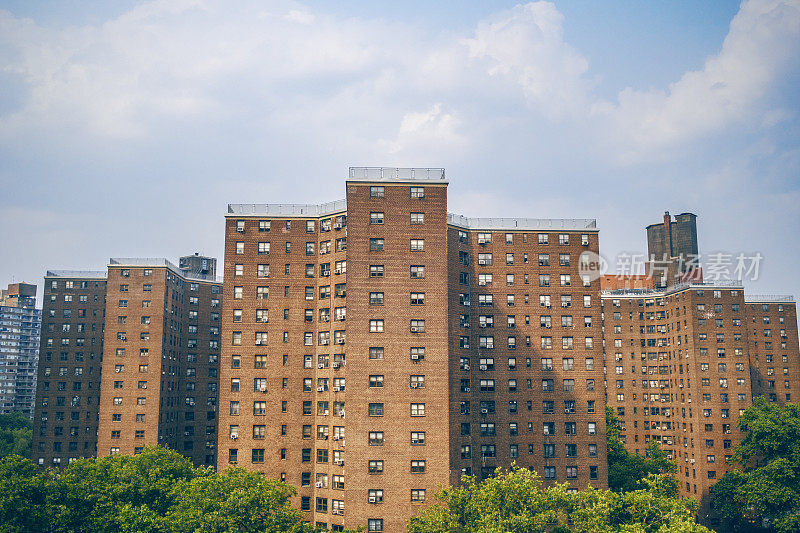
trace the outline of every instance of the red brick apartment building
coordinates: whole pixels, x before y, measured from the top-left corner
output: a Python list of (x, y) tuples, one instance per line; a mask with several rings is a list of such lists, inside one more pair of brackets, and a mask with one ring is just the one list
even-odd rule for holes
[[(759, 394), (772, 402), (796, 402), (800, 391), (800, 351), (798, 347), (796, 306), (791, 296), (747, 296), (740, 282), (680, 283), (653, 289), (653, 278), (648, 278), (651, 287), (643, 287), (643, 276), (636, 276), (629, 282), (605, 276), (602, 297), (604, 355), (607, 373), (607, 404), (615, 410), (623, 425), (622, 438), (630, 452), (644, 453), (649, 442), (657, 441), (677, 463), (682, 496), (693, 496), (702, 502), (701, 517), (709, 512), (709, 488), (733, 466), (727, 462), (743, 436), (736, 426), (739, 416)], [(648, 230), (648, 240), (653, 241), (653, 225)], [(694, 229), (694, 251), (696, 255), (696, 233)], [(684, 214), (687, 218), (694, 222), (694, 215)]]
[(79, 457), (95, 456), (97, 448), (97, 431), (101, 373), (103, 357), (103, 337), (105, 318), (106, 273), (97, 271), (72, 271), (50, 270), (45, 274), (41, 341), (34, 418), (32, 459), (41, 466), (62, 466)]
[[(133, 455), (147, 445), (166, 445), (189, 457), (198, 465), (216, 465), (217, 417), (219, 377), (220, 314), (222, 307), (222, 285), (214, 276), (214, 266), (205, 277), (195, 277), (195, 273), (180, 269), (165, 259), (123, 259), (111, 259), (108, 271), (104, 357), (101, 386), (98, 440), (98, 456), (120, 453)], [(202, 258), (213, 264), (215, 259)]]
[(216, 459), (220, 320), (222, 283), (215, 279), (215, 260), (198, 256), (181, 257), (180, 268), (164, 259), (111, 259), (107, 272), (48, 271), (45, 281), (44, 317), (35, 418), (33, 459), (42, 466), (61, 466), (79, 457), (102, 456), (118, 453), (134, 454), (146, 445), (164, 444), (191, 458), (196, 465), (216, 465)]
[(226, 216), (220, 376), (221, 396), (218, 468), (234, 463), (284, 480), (299, 488), (297, 503), (309, 522), (336, 530), (365, 525), (369, 531), (402, 531), (409, 517), (431, 502), (439, 486), (457, 483), (462, 472), (485, 477), (495, 468), (515, 462), (538, 471), (549, 483), (569, 481), (577, 487), (607, 485), (600, 296), (600, 282), (582, 278), (577, 269), (583, 251), (598, 252), (598, 235), (594, 220), (476, 219), (447, 214), (447, 182), (441, 169), (350, 168), (345, 201), (319, 205), (230, 204)]

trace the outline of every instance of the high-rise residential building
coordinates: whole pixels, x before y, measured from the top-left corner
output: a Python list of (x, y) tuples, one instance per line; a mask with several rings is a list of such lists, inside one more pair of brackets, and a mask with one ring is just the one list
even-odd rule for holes
[[(693, 496), (702, 502), (701, 517), (709, 513), (709, 488), (733, 466), (727, 463), (743, 436), (737, 424), (740, 415), (759, 394), (772, 402), (784, 403), (796, 400), (800, 390), (800, 351), (798, 347), (796, 306), (791, 296), (748, 296), (740, 281), (694, 282), (671, 278), (675, 282), (665, 287), (642, 287), (637, 277), (630, 283), (604, 276), (602, 300), (605, 360), (607, 371), (607, 404), (614, 409), (623, 424), (621, 438), (631, 452), (644, 454), (649, 442), (656, 441), (677, 463), (682, 496)], [(690, 244), (694, 231), (694, 215), (685, 219), (685, 235), (678, 240)], [(648, 242), (652, 251), (652, 229), (648, 226)]]
[(36, 308), (36, 285), (24, 283), (10, 284), (6, 290), (0, 291), (0, 413), (20, 412), (32, 419), (36, 387), (36, 372), (39, 348), (41, 324), (41, 310)]
[(607, 485), (599, 280), (582, 277), (578, 267), (582, 253), (599, 251), (594, 220), (478, 219), (447, 214), (447, 182), (442, 169), (352, 168), (346, 184), (346, 200), (322, 205), (234, 204), (226, 213), (221, 363), (221, 400), (218, 468), (234, 463), (286, 481), (299, 488), (297, 503), (308, 522), (336, 530), (364, 525), (369, 531), (400, 531), (419, 508), (431, 502), (439, 486), (457, 483), (462, 473), (486, 476), (496, 467), (515, 463), (536, 470), (548, 483), (568, 481), (578, 487)]
[[(165, 259), (112, 258), (108, 267), (105, 334), (101, 380), (97, 455), (135, 454), (145, 446), (159, 444), (168, 446), (191, 458), (196, 465), (215, 465), (216, 461), (220, 318), (222, 291), (221, 281), (214, 278), (216, 259), (189, 255), (179, 261), (188, 267), (184, 271)], [(194, 268), (195, 262), (207, 265), (204, 272)]]
[(41, 466), (63, 466), (80, 457), (93, 457), (96, 453), (101, 368), (103, 357), (103, 336), (105, 321), (106, 275), (103, 271), (71, 271), (49, 270), (45, 276), (41, 343), (33, 434), (32, 459)]
[(798, 325), (796, 304), (792, 296), (757, 296), (745, 295), (744, 307), (746, 315), (749, 359), (753, 394), (764, 396), (769, 402), (777, 402), (783, 405), (800, 401), (800, 355), (798, 351)]

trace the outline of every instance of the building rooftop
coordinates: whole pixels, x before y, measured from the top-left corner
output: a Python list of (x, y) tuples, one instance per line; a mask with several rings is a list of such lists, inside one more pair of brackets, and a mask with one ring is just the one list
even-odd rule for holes
[(525, 218), (472, 218), (450, 213), (448, 217), (448, 224), (468, 229), (475, 230), (483, 229), (490, 230), (534, 230), (597, 231), (596, 219), (547, 219)]
[(745, 303), (792, 303), (795, 301), (793, 295), (745, 295)]
[(347, 207), (346, 199), (320, 204), (228, 204), (227, 216), (255, 216), (278, 217), (317, 217), (329, 215), (346, 211)]
[[(744, 288), (741, 282), (737, 280), (722, 280), (724, 281), (695, 283), (681, 283), (666, 288), (656, 289), (628, 289), (606, 290), (601, 291), (601, 297), (610, 297), (621, 296), (625, 297), (664, 296), (673, 294), (687, 289), (712, 290), (716, 288), (723, 289), (743, 290)], [(748, 302), (748, 296), (744, 300)]]
[(404, 181), (414, 181), (438, 183), (447, 183), (445, 176), (445, 168), (403, 167), (349, 167), (349, 181), (385, 181), (390, 182), (395, 180)]
[(47, 270), (45, 277), (75, 278), (84, 279), (107, 279), (107, 271), (96, 271), (64, 270)]
[(220, 277), (206, 277), (198, 276), (181, 269), (165, 258), (110, 258), (109, 262), (109, 266), (130, 266), (153, 267), (165, 267), (184, 278), (190, 280), (211, 282), (222, 283), (223, 279)]

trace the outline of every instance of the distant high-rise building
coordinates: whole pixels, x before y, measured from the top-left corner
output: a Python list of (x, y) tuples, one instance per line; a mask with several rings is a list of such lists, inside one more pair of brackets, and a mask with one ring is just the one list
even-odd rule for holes
[(32, 419), (36, 387), (36, 372), (39, 349), (41, 325), (41, 310), (36, 309), (36, 285), (24, 283), (10, 284), (6, 290), (0, 291), (0, 413), (7, 414), (17, 410)]
[(103, 355), (103, 339), (105, 320), (106, 275), (105, 271), (76, 271), (48, 270), (44, 279), (44, 295), (41, 342), (33, 436), (32, 459), (41, 466), (63, 466), (80, 457), (91, 457), (96, 455), (100, 383)]
[(234, 464), (285, 480), (299, 489), (296, 503), (309, 523), (336, 530), (364, 525), (369, 531), (403, 531), (409, 517), (431, 501), (441, 485), (457, 484), (462, 473), (488, 477), (495, 467), (516, 464), (536, 470), (547, 483), (568, 481), (578, 487), (607, 485), (600, 292), (600, 281), (580, 275), (580, 257), (586, 251), (598, 253), (598, 235), (595, 220), (479, 219), (447, 214), (447, 183), (442, 169), (352, 168), (346, 184), (346, 200), (322, 205), (230, 205), (226, 216), (220, 426), (218, 468)]

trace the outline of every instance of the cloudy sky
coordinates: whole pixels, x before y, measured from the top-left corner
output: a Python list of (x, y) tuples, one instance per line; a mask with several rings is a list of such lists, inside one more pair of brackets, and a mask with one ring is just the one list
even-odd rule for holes
[(763, 254), (759, 280), (748, 284), (752, 292), (800, 295), (800, 122), (800, 0), (751, 0), (746, 2), (678, 0), (655, 2), (577, 0), (520, 4), (503, 1), (378, 2), (363, 0), (289, 2), (192, 0), (103, 2), (3, 0), (0, 7), (0, 283), (23, 280), (40, 283), (46, 268), (102, 269), (111, 256), (176, 257), (191, 252), (222, 256), (224, 211), (228, 202), (318, 203), (342, 198), (348, 166), (442, 166), (450, 179), (449, 210), (473, 216), (597, 217), (604, 256), (645, 251), (644, 225), (660, 221), (664, 211), (697, 213), (701, 253)]

